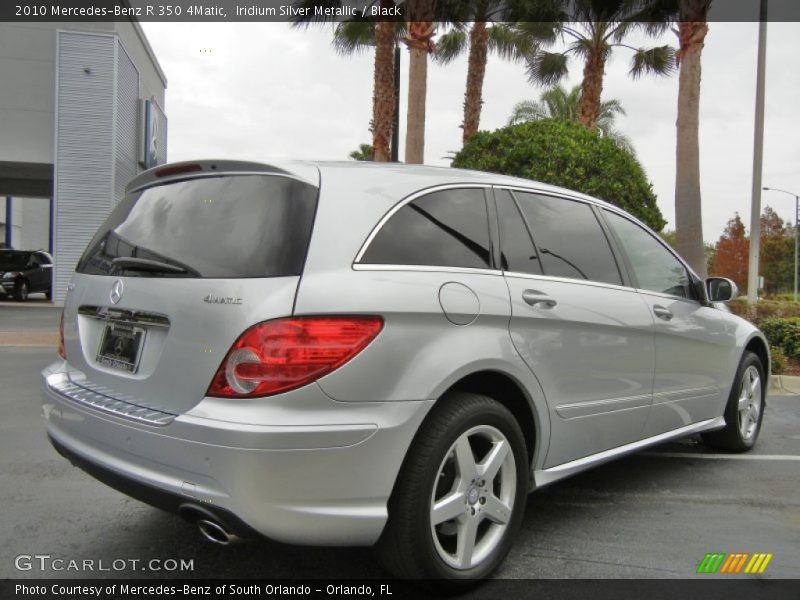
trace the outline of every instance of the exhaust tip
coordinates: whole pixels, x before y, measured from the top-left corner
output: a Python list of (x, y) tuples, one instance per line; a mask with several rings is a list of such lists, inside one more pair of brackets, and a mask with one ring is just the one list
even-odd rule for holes
[(198, 528), (202, 535), (209, 541), (218, 545), (226, 546), (238, 541), (238, 537), (229, 532), (222, 526), (218, 523), (207, 519), (199, 519), (197, 523)]

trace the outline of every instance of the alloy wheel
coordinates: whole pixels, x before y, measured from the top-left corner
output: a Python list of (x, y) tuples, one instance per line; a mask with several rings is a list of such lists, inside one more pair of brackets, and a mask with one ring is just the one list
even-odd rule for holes
[(451, 567), (461, 570), (473, 568), (490, 556), (500, 543), (511, 520), (517, 484), (516, 465), (510, 442), (502, 432), (492, 426), (478, 425), (461, 434), (449, 449), (439, 467), (430, 504), (430, 526), (435, 548), (440, 558)]

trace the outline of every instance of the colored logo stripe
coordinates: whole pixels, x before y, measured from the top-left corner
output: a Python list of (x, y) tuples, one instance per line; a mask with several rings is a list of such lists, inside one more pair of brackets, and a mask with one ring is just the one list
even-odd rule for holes
[(716, 573), (726, 555), (725, 553), (707, 553), (697, 569), (696, 573)]
[(745, 569), (744, 573), (763, 573), (774, 555), (771, 553), (766, 554), (764, 553), (755, 553)]
[(697, 569), (696, 573), (712, 574), (716, 573), (725, 574), (737, 574), (741, 573), (754, 574), (762, 574), (773, 557), (773, 553), (733, 553), (729, 554), (723, 553), (707, 553), (704, 557)]

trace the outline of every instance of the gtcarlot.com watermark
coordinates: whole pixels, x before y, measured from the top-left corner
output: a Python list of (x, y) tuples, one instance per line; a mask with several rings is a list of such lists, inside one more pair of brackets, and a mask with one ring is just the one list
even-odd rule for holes
[(90, 558), (76, 559), (54, 556), (47, 554), (20, 554), (14, 558), (15, 570), (22, 571), (88, 572), (124, 572), (131, 571), (174, 572), (187, 572), (194, 571), (194, 559), (155, 558), (151, 559), (126, 558), (106, 559), (94, 559)]

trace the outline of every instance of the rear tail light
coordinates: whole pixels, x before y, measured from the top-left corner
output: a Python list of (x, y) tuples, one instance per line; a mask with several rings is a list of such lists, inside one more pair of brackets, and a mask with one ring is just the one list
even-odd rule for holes
[(62, 310), (59, 327), (59, 333), (58, 354), (61, 358), (66, 360), (65, 344), (64, 337), (64, 316)]
[(375, 316), (349, 316), (345, 317), (305, 317), (281, 319), (259, 323), (244, 332), (234, 344), (218, 370), (207, 392), (207, 396), (236, 398), (268, 396), (300, 387), (316, 380), (340, 367), (358, 354), (376, 337), (383, 327), (383, 318)]

